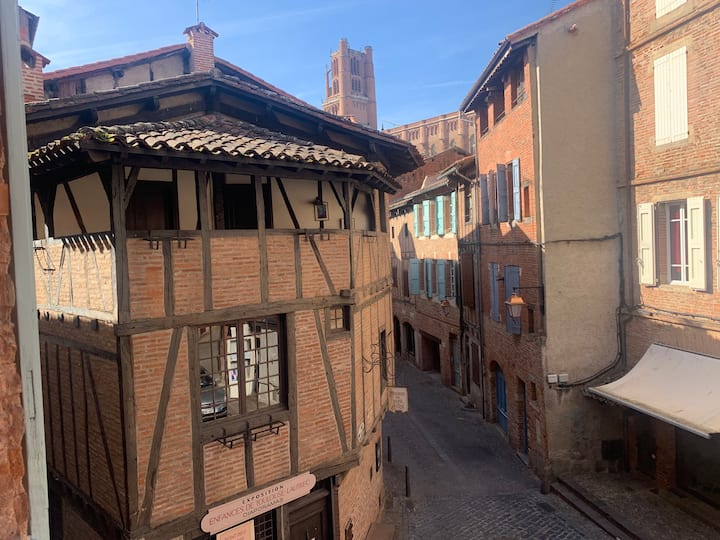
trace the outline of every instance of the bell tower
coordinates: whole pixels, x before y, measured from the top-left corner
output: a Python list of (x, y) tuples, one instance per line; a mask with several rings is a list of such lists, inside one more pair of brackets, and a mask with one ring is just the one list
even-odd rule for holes
[(347, 39), (341, 38), (339, 44), (338, 50), (331, 54), (330, 68), (326, 70), (326, 97), (322, 107), (324, 111), (346, 118), (352, 121), (370, 128), (377, 129), (377, 113), (372, 48), (368, 46), (362, 51), (353, 50), (349, 48)]

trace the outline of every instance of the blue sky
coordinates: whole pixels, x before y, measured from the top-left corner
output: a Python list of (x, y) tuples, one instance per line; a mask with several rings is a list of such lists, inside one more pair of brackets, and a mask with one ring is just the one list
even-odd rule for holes
[[(378, 127), (390, 127), (457, 110), (461, 101), (488, 62), (500, 41), (508, 34), (568, 4), (570, 0), (268, 0), (262, 2), (243, 0), (199, 0), (200, 19), (220, 35), (215, 42), (216, 54), (319, 108), (324, 98), (324, 73), (331, 51), (336, 49), (340, 38), (347, 38), (352, 49), (361, 49), (368, 44), (373, 48), (378, 106)], [(93, 0), (21, 0), (21, 6), (41, 17), (34, 48), (51, 60), (47, 71), (126, 55), (186, 41), (182, 31), (196, 22), (196, 0), (125, 0), (121, 2), (101, 2)]]

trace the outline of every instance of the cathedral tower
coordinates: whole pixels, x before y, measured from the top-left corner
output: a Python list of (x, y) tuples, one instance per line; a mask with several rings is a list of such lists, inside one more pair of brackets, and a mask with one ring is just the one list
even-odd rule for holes
[(324, 111), (346, 118), (365, 126), (377, 129), (377, 115), (374, 72), (371, 47), (365, 47), (363, 52), (349, 49), (347, 38), (340, 39), (338, 50), (331, 54), (331, 64), (326, 73), (326, 97), (322, 107)]

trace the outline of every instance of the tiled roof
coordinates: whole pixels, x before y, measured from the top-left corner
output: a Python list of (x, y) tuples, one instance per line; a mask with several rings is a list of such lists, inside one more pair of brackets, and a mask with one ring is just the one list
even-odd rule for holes
[(222, 116), (211, 115), (176, 122), (138, 123), (121, 126), (84, 127), (72, 134), (42, 146), (29, 154), (30, 168), (41, 168), (74, 152), (99, 145), (121, 146), (129, 149), (167, 151), (188, 154), (201, 154), (248, 160), (277, 161), (301, 164), (307, 164), (373, 173), (384, 181), (395, 185), (382, 164), (368, 161), (362, 156), (351, 154), (262, 128), (252, 124)]
[(148, 51), (116, 58), (57, 70), (45, 73), (43, 75), (44, 80), (51, 80), (79, 75), (123, 65), (129, 64), (143, 60), (187, 49), (186, 44), (176, 44)]

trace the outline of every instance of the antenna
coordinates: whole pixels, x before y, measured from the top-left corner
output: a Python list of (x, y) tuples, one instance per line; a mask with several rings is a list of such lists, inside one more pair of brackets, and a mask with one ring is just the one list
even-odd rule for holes
[(199, 0), (196, 0), (196, 24), (199, 24), (200, 20), (199, 13)]

